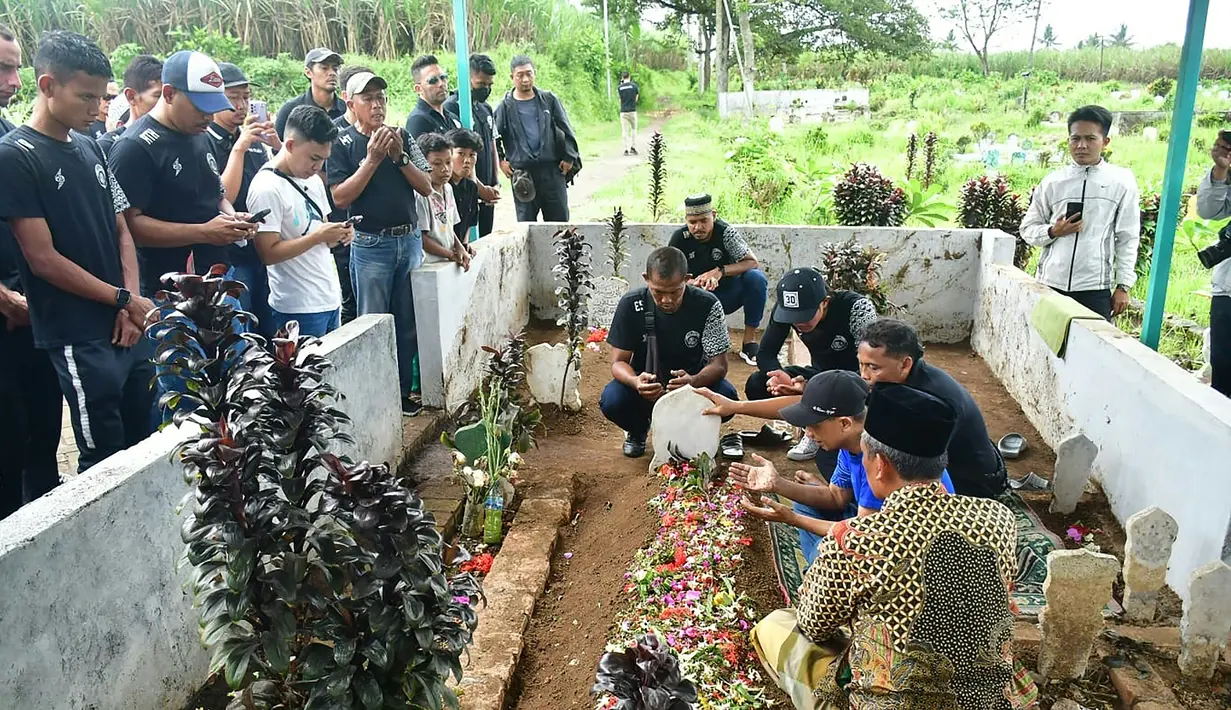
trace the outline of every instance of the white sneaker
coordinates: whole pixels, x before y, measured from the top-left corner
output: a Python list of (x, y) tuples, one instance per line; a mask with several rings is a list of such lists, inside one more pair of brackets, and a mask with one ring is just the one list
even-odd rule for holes
[(804, 461), (811, 460), (815, 457), (819, 450), (819, 445), (809, 435), (805, 433), (797, 444), (788, 451), (787, 457), (794, 461)]

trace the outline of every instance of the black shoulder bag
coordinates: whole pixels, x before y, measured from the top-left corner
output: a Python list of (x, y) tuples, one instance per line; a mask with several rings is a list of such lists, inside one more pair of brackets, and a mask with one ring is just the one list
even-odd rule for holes
[(651, 302), (647, 307), (644, 313), (646, 332), (646, 351), (644, 371), (654, 374), (657, 382), (665, 388), (670, 378), (664, 376), (657, 341), (653, 303)]

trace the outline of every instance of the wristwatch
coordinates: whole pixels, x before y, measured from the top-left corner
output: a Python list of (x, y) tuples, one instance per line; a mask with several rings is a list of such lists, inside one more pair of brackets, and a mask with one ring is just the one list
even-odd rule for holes
[(399, 167), (404, 167), (410, 164), (411, 161), (409, 156), (406, 152), (402, 152), (400, 156), (394, 159), (394, 164)]
[(130, 304), (132, 297), (132, 293), (123, 287), (117, 289), (116, 298), (116, 306), (121, 309), (125, 308)]
[(719, 266), (720, 274), (720, 278), (725, 278), (726, 272), (725, 264), (720, 264)]

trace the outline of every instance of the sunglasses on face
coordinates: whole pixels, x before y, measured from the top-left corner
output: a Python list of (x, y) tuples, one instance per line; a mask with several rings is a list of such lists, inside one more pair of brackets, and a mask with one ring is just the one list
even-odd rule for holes
[(439, 83), (448, 81), (448, 73), (442, 73), (433, 77), (432, 77), (425, 80), (428, 85), (434, 86)]
[(109, 101), (113, 100), (117, 98), (117, 94), (107, 94), (102, 97), (104, 101)]

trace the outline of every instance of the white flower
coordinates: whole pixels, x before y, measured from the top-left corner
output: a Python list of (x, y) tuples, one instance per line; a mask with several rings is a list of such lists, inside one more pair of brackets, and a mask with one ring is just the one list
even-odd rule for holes
[(462, 477), (466, 484), (473, 488), (480, 488), (486, 485), (489, 477), (485, 471), (467, 466), (462, 469)]
[(508, 457), (508, 464), (512, 467), (516, 467), (520, 466), (523, 462), (523, 460), (519, 453), (515, 452), (511, 452)]
[(454, 450), (454, 459), (457, 465), (464, 465), (468, 463), (468, 459), (466, 455), (458, 450)]

